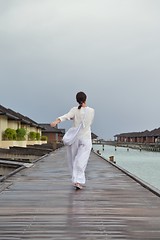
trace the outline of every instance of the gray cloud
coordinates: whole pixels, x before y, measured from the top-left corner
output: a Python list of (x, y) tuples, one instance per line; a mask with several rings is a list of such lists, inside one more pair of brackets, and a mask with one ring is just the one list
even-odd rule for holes
[(77, 91), (82, 90), (88, 94), (88, 104), (96, 109), (96, 113), (93, 131), (102, 138), (112, 138), (114, 134), (121, 132), (150, 130), (159, 126), (159, 90), (160, 84), (159, 80), (160, 74), (159, 66), (160, 56), (160, 36), (159, 29), (160, 17), (159, 12), (160, 4), (158, 0), (88, 0), (57, 0), (22, 0), (1, 0), (0, 17), (0, 48), (1, 104), (27, 115), (39, 122), (48, 122), (67, 111), (76, 104), (75, 95)]

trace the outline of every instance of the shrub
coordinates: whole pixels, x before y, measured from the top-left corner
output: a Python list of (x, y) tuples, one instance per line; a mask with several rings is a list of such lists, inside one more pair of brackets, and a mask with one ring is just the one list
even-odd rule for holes
[(17, 140), (25, 140), (26, 130), (27, 129), (21, 128), (20, 128), (16, 130), (17, 138)]
[(40, 137), (40, 133), (36, 133), (36, 140), (40, 140), (41, 136)]
[(3, 138), (6, 140), (16, 140), (17, 134), (16, 135), (16, 130), (9, 128), (8, 128), (4, 131)]
[(32, 132), (29, 132), (28, 136), (29, 140), (36, 140), (36, 132), (30, 131)]
[(46, 136), (41, 136), (41, 140), (43, 141), (47, 141), (48, 139), (48, 137)]

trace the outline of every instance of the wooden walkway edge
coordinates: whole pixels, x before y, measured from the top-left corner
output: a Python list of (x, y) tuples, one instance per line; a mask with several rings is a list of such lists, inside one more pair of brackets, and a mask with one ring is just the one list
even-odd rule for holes
[[(106, 159), (102, 156), (99, 156), (103, 159), (114, 166), (115, 167), (127, 175), (131, 178), (133, 179), (145, 188), (147, 189), (159, 197), (160, 197), (160, 190), (156, 188), (140, 178), (128, 171), (115, 163)], [(95, 152), (93, 153), (97, 154), (98, 156), (100, 155)]]
[(1, 193), (0, 194), (0, 240), (62, 240), (87, 240), (136, 239), (141, 240), (146, 239), (150, 240), (155, 239), (160, 239), (160, 198), (156, 195), (119, 169), (106, 161), (104, 159), (92, 152), (89, 161), (86, 172), (87, 180), (86, 186), (83, 190), (75, 191), (71, 185), (66, 156), (66, 148), (62, 147), (35, 163), (32, 167), (21, 170), (0, 184)]

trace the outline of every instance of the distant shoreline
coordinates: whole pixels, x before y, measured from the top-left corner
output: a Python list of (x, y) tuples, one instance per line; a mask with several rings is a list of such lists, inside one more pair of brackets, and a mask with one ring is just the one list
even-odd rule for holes
[(105, 145), (109, 145), (117, 147), (123, 147), (135, 149), (149, 151), (160, 152), (160, 144), (154, 143), (149, 143), (151, 144), (147, 143), (148, 144), (144, 143), (138, 143), (124, 142), (108, 141), (97, 141), (99, 142), (95, 142), (92, 144)]

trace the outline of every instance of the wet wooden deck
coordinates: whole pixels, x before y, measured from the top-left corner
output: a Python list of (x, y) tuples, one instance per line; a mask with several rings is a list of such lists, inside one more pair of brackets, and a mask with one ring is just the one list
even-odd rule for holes
[(137, 239), (141, 240), (146, 239), (160, 239), (160, 198), (148, 190), (144, 188), (128, 176), (93, 153), (91, 155), (87, 169), (87, 183), (85, 189), (76, 191), (72, 188), (68, 171), (65, 148), (61, 148), (36, 163), (30, 168), (22, 170), (2, 183), (0, 183), (0, 240), (19, 240), (23, 239), (40, 240), (86, 240)]

